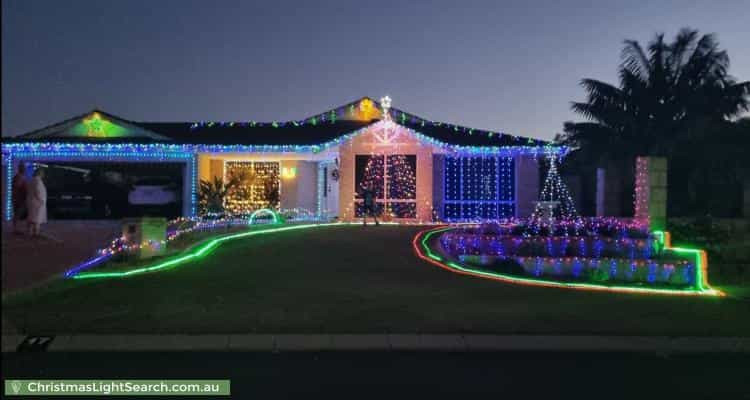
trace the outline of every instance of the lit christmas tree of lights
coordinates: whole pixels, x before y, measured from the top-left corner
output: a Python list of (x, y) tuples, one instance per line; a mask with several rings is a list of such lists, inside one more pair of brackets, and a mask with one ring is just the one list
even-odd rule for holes
[[(358, 186), (358, 192), (362, 192), (371, 183), (375, 191), (375, 195), (376, 199), (385, 201), (385, 214), (392, 217), (400, 217), (394, 214), (389, 200), (409, 200), (416, 199), (416, 174), (408, 155), (390, 155), (385, 157), (378, 155), (372, 155), (368, 160), (363, 172), (362, 178)], [(382, 164), (387, 161), (387, 168)], [(383, 175), (386, 169), (387, 169), (387, 176)]]
[(567, 189), (559, 173), (557, 166), (558, 161), (555, 154), (548, 155), (549, 167), (539, 199), (536, 203), (535, 209), (530, 219), (530, 226), (533, 234), (539, 234), (541, 227), (549, 227), (551, 232), (556, 220), (571, 221), (579, 221), (580, 217), (576, 210), (574, 202)]
[[(404, 202), (397, 202), (393, 203), (389, 200), (416, 200), (416, 171), (410, 155), (398, 154), (381, 155), (371, 154), (365, 166), (362, 177), (357, 189), (361, 193), (370, 183), (376, 191), (376, 199), (384, 201), (384, 214), (391, 217), (402, 217)], [(383, 114), (383, 119), (386, 123), (382, 131), (375, 133), (377, 139), (383, 144), (394, 145), (390, 142), (399, 134), (391, 122), (390, 112), (391, 100), (387, 95), (380, 102)], [(406, 215), (414, 212), (406, 211)]]
[(384, 179), (383, 156), (377, 155), (371, 155), (368, 160), (364, 170), (362, 179), (358, 189), (359, 194), (371, 184), (375, 191), (375, 196), (378, 200), (383, 198), (383, 187)]
[(388, 199), (416, 199), (416, 175), (414, 170), (405, 155), (392, 155), (388, 157), (389, 164), (388, 173)]

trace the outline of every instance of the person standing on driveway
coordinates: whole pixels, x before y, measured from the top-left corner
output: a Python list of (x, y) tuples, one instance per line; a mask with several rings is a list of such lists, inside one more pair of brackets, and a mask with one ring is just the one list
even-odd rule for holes
[(27, 198), (28, 218), (30, 233), (32, 237), (38, 237), (40, 233), (40, 228), (42, 224), (47, 222), (47, 209), (46, 205), (47, 201), (47, 191), (43, 181), (44, 171), (41, 167), (34, 171), (34, 176), (28, 185)]

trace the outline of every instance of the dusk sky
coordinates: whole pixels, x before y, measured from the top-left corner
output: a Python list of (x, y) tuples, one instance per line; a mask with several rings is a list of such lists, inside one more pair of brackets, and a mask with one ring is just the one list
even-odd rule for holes
[(623, 39), (630, 38), (646, 43), (657, 32), (665, 32), (669, 40), (684, 26), (717, 34), (721, 47), (729, 51), (732, 75), (741, 80), (750, 80), (749, 1), (740, 1), (518, 1), (259, 1), (116, 0), (100, 1), (67, 0), (63, 1), (3, 0), (2, 5), (2, 135), (16, 135), (87, 112), (95, 107), (135, 121), (264, 121), (301, 119), (365, 96), (392, 96), (393, 106), (429, 119), (550, 140), (566, 120), (580, 120), (569, 109), (570, 101), (584, 99), (579, 79), (586, 77), (615, 82)]

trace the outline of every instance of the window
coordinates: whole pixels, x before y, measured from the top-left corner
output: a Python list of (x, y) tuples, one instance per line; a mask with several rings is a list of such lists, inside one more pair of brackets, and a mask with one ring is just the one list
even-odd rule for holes
[(230, 212), (236, 214), (245, 214), (261, 208), (279, 208), (279, 162), (263, 162), (233, 161), (225, 163), (225, 183), (234, 178), (238, 180), (239, 184), (227, 193), (225, 209)]
[(375, 192), (377, 212), (384, 213), (396, 218), (416, 218), (416, 155), (355, 155), (355, 215), (360, 218), (363, 214), (363, 207), (361, 191), (371, 183)]
[(511, 217), (515, 212), (515, 202), (514, 162), (511, 157), (446, 157), (444, 169), (444, 219), (449, 220), (492, 219)]

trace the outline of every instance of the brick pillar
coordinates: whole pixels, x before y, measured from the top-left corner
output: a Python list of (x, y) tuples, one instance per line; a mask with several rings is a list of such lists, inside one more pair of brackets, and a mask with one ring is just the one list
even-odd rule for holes
[(416, 202), (416, 213), (417, 221), (422, 222), (427, 222), (432, 221), (433, 199), (433, 160), (431, 147), (425, 146), (421, 146), (417, 149), (416, 160)]
[(347, 222), (354, 220), (354, 215), (355, 175), (355, 157), (351, 145), (345, 145), (340, 150), (339, 179), (339, 212), (340, 220)]
[(444, 219), (444, 193), (445, 189), (444, 172), (445, 155), (441, 154), (433, 154), (433, 193), (432, 197), (433, 209), (433, 215), (435, 220), (440, 220)]
[(606, 172), (604, 168), (596, 168), (596, 216), (601, 217), (605, 216), (605, 204), (606, 182)]
[(666, 226), (667, 176), (667, 162), (665, 157), (637, 157), (636, 161), (635, 186), (635, 218), (641, 220), (648, 221), (651, 230), (664, 230)]

